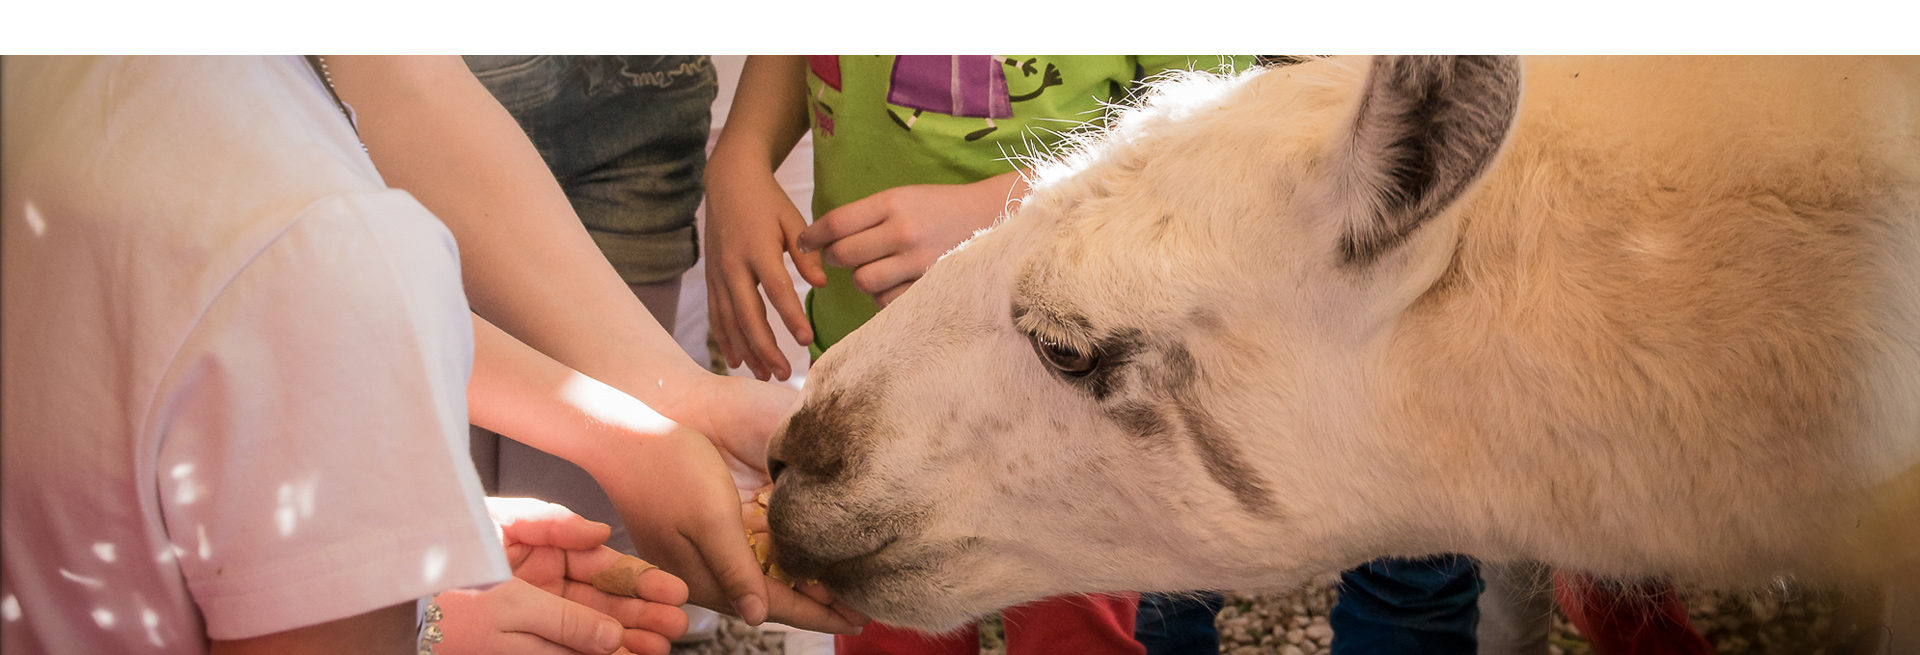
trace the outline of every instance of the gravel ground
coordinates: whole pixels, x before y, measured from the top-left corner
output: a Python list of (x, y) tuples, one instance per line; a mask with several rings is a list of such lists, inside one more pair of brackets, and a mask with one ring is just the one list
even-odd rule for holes
[(723, 622), (716, 632), (714, 640), (689, 644), (675, 644), (671, 652), (676, 655), (784, 655), (785, 633), (757, 630), (731, 617), (723, 617)]
[[(1686, 592), (1691, 624), (1721, 653), (1780, 655), (1824, 655), (1834, 607), (1829, 594), (1786, 591), (1765, 593)], [(1332, 636), (1326, 614), (1338, 597), (1329, 578), (1298, 592), (1275, 594), (1231, 594), (1216, 623), (1222, 632), (1222, 655), (1312, 655), (1326, 652)], [(1550, 655), (1587, 655), (1594, 651), (1556, 608), (1553, 615), (1548, 639)]]
[[(1830, 595), (1816, 590), (1785, 589), (1761, 593), (1687, 592), (1690, 621), (1722, 653), (1769, 655), (1825, 655), (1835, 605)], [(1222, 636), (1222, 655), (1313, 655), (1326, 652), (1332, 635), (1326, 614), (1338, 597), (1330, 576), (1294, 593), (1230, 594), (1217, 622)], [(730, 619), (710, 642), (675, 646), (675, 655), (776, 655), (784, 653), (784, 634), (757, 631)], [(1593, 651), (1558, 611), (1554, 613), (1548, 645), (1550, 655), (1587, 655)], [(983, 655), (1003, 655), (997, 621), (989, 621), (982, 629)]]

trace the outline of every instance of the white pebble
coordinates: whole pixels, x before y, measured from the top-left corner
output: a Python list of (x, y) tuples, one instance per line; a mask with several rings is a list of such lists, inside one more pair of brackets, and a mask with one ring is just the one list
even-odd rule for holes
[(1319, 643), (1325, 643), (1330, 641), (1333, 635), (1333, 631), (1329, 624), (1321, 623), (1315, 623), (1304, 630), (1305, 636)]

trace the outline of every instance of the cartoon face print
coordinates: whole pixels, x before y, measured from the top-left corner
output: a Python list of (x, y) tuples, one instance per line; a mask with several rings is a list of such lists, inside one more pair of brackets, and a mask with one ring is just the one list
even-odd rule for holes
[[(1062, 74), (1051, 62), (1041, 70), (1036, 68), (1037, 58), (1029, 58), (1023, 62), (1014, 58), (983, 55), (902, 55), (896, 57), (889, 80), (888, 103), (912, 111), (905, 119), (889, 108), (889, 115), (901, 128), (910, 130), (920, 115), (927, 111), (959, 117), (983, 118), (985, 127), (965, 136), (966, 141), (975, 141), (993, 132), (998, 127), (993, 119), (1013, 117), (1012, 103), (1037, 98), (1048, 88), (1062, 84)], [(1033, 90), (1017, 95), (1010, 93), (1008, 74), (1009, 67), (1021, 73), (1023, 79), (1039, 74), (1040, 80)]]

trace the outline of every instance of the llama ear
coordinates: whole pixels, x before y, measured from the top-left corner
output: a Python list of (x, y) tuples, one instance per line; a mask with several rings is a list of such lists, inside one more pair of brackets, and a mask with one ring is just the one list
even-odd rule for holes
[(1521, 90), (1520, 62), (1514, 57), (1474, 56), (1374, 57), (1349, 133), (1336, 151), (1334, 166), (1338, 202), (1344, 206), (1339, 255), (1348, 266), (1365, 266), (1402, 242), (1413, 230), (1458, 199), (1464, 190), (1487, 169), (1512, 126)]

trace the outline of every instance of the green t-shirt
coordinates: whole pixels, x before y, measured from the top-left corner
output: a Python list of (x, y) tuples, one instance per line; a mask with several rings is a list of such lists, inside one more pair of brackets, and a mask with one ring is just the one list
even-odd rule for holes
[[(1019, 158), (1046, 151), (1074, 128), (1104, 118), (1107, 103), (1123, 101), (1139, 81), (1168, 70), (1243, 70), (1253, 64), (1253, 56), (1029, 56), (947, 55), (885, 56), (809, 56), (808, 94), (814, 153), (815, 190), (812, 206), (815, 216), (889, 188), (906, 185), (971, 183), (1013, 170)], [(877, 303), (852, 285), (850, 270), (828, 266), (828, 285), (812, 290), (806, 302), (815, 336), (813, 350), (815, 357), (877, 313)]]

